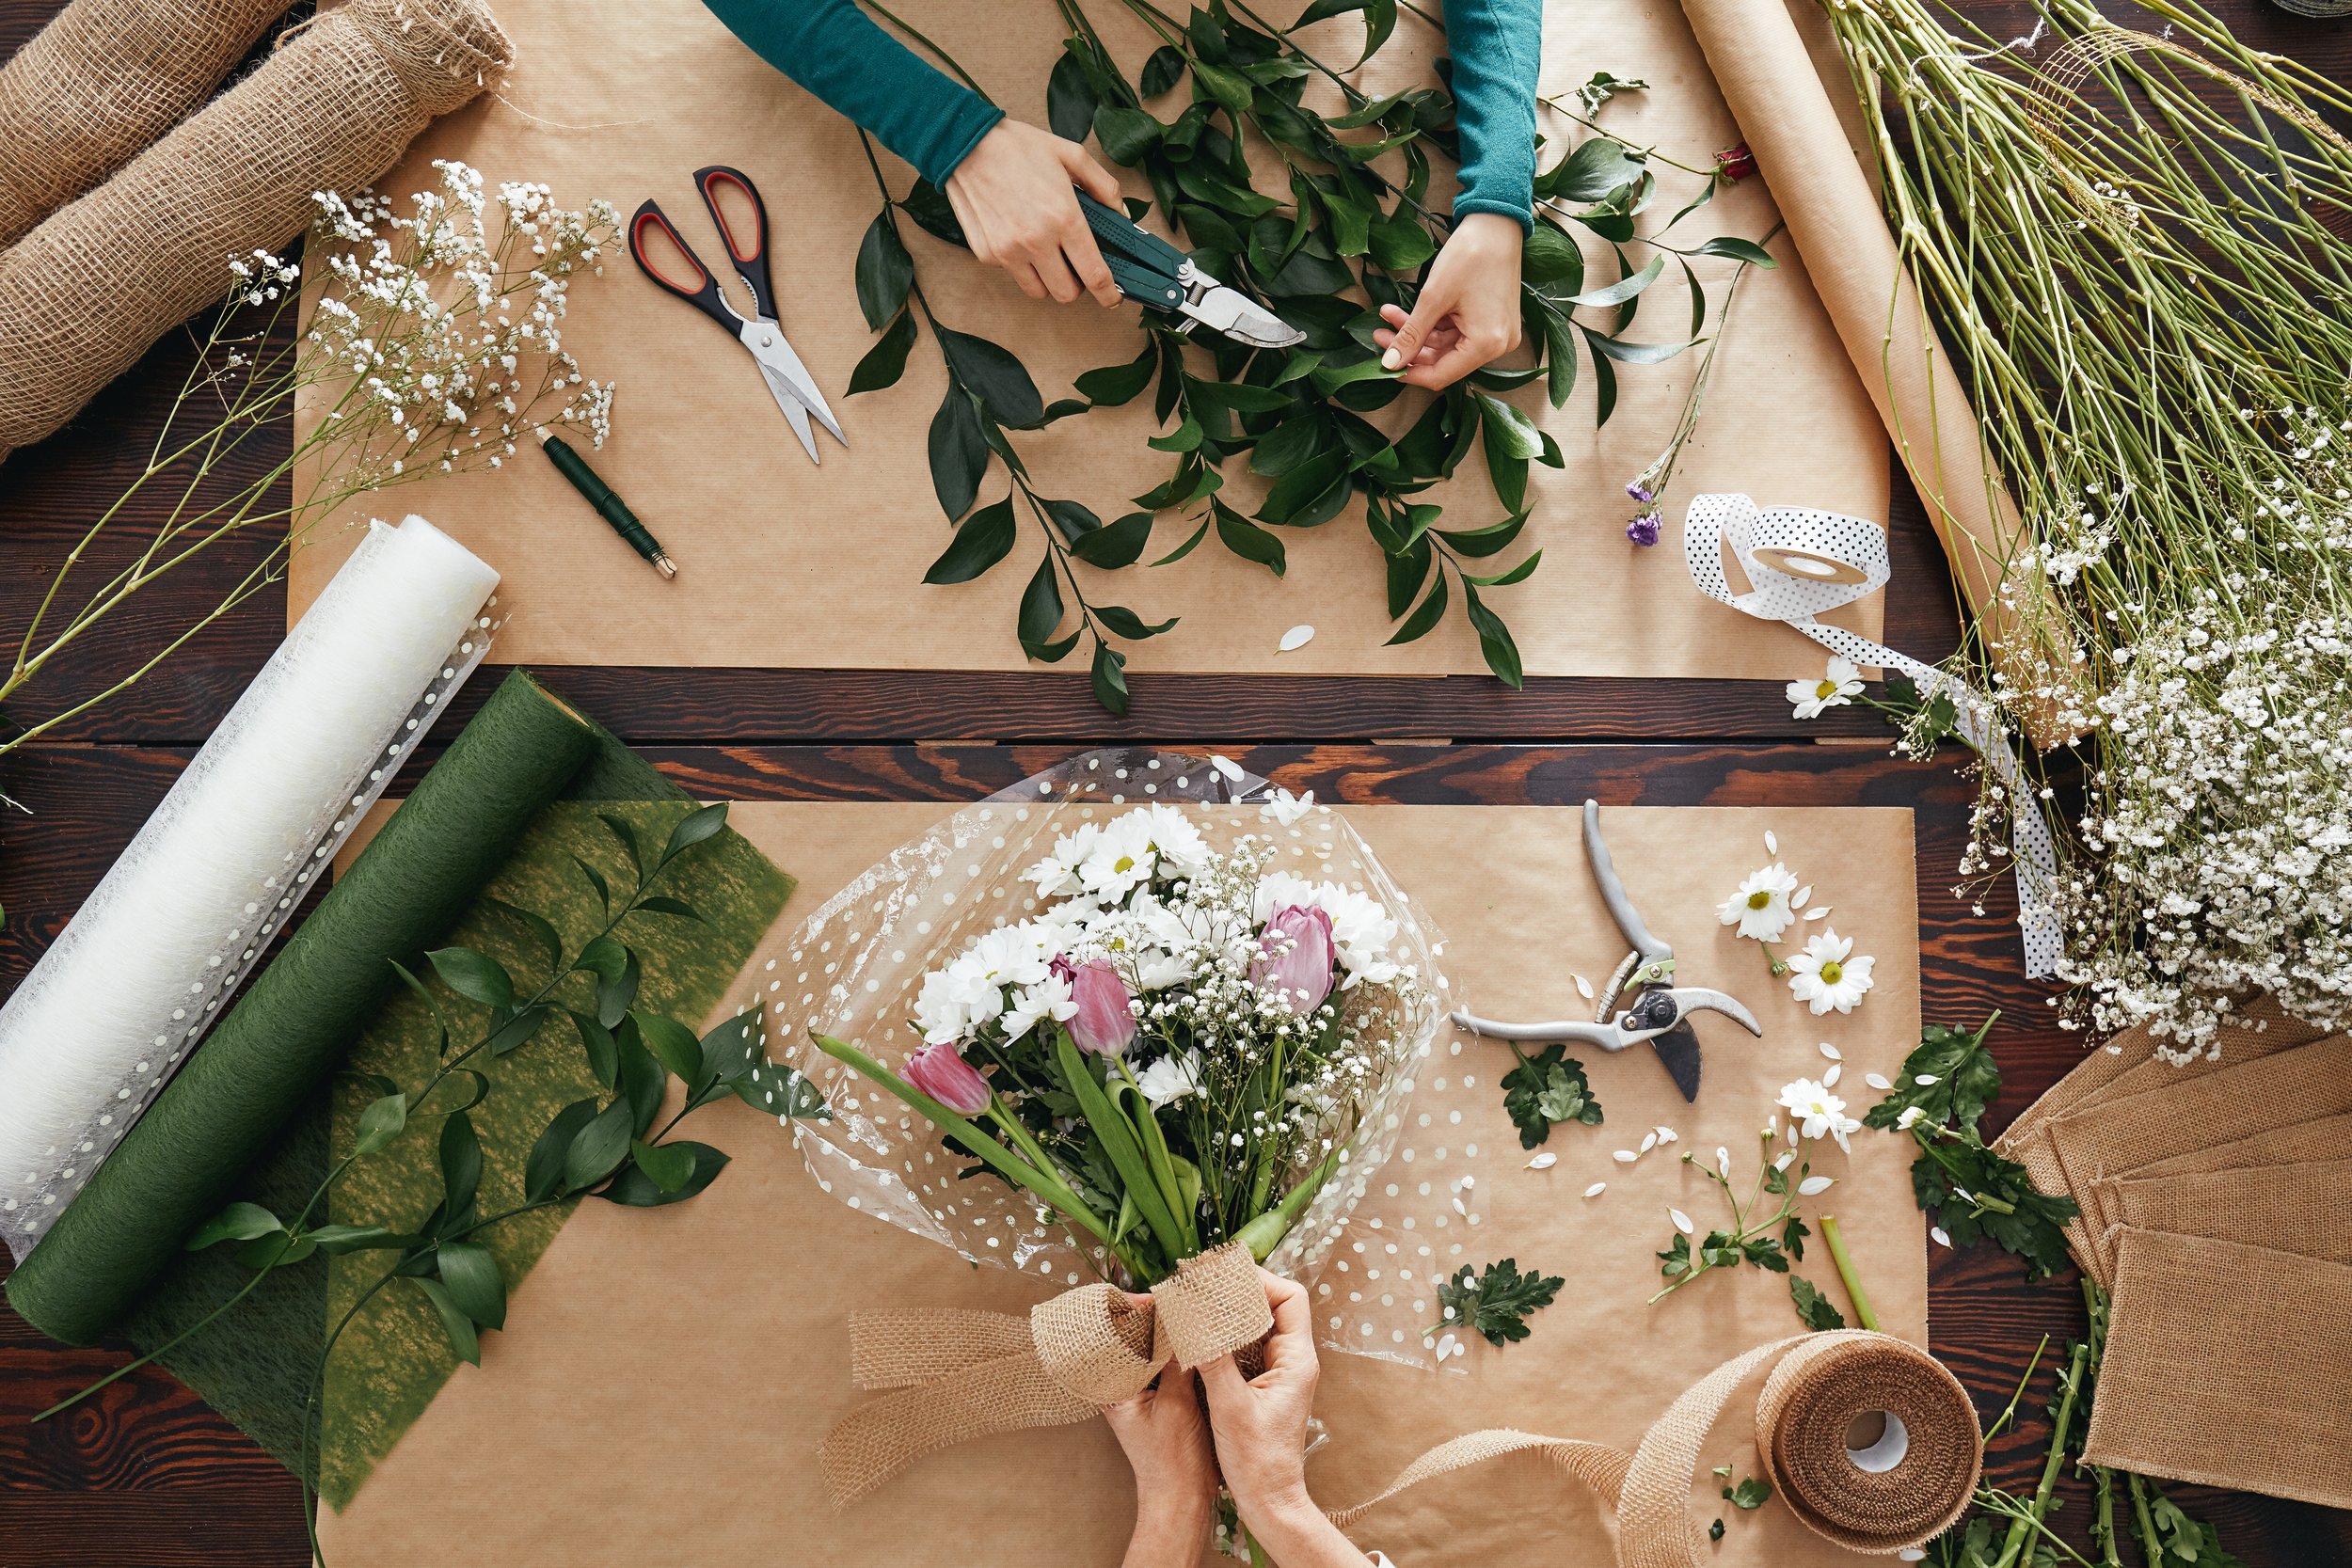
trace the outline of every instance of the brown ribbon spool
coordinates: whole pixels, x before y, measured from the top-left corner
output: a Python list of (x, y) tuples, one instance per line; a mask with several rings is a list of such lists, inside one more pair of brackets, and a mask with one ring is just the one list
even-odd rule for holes
[[(1617, 1514), (1616, 1560), (1620, 1568), (1698, 1568), (1708, 1560), (1704, 1540), (1687, 1504), (1703, 1442), (1732, 1395), (1759, 1367), (1773, 1364), (1755, 1408), (1757, 1446), (1767, 1477), (1798, 1520), (1816, 1534), (1860, 1553), (1884, 1555), (1915, 1547), (1947, 1528), (1968, 1507), (1980, 1470), (1981, 1438), (1973, 1402), (1951, 1372), (1916, 1346), (1885, 1335), (1849, 1329), (1806, 1335), (1762, 1345), (1720, 1366), (1679, 1396), (1629, 1455), (1603, 1445), (1505, 1430), (1467, 1433), (1420, 1456), (1380, 1495), (1330, 1516), (1343, 1526), (1409, 1486), (1512, 1452), (1536, 1452), (1592, 1487)], [(1891, 1419), (1876, 1453), (1854, 1454), (1845, 1437), (1856, 1417), (1882, 1412)]]
[(851, 1316), (852, 1377), (861, 1388), (898, 1390), (853, 1410), (829, 1433), (820, 1449), (820, 1469), (835, 1508), (845, 1507), (930, 1452), (972, 1438), (1091, 1419), (1102, 1406), (1132, 1398), (1148, 1386), (1168, 1360), (1190, 1369), (1233, 1353), (1248, 1374), (1263, 1369), (1251, 1354), (1272, 1328), (1271, 1313), (1254, 1259), (1245, 1246), (1236, 1242), (1187, 1260), (1141, 1301), (1107, 1284), (1082, 1287), (1038, 1304), (1026, 1318), (959, 1309), (878, 1309)]

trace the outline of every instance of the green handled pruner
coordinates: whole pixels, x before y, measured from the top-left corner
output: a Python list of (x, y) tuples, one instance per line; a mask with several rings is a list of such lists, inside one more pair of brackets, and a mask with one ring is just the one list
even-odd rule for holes
[(1200, 271), (1184, 251), (1136, 224), (1122, 214), (1078, 190), (1077, 199), (1121, 294), (1143, 305), (1186, 317), (1185, 330), (1195, 322), (1252, 346), (1275, 350), (1303, 341), (1305, 334), (1238, 292)]

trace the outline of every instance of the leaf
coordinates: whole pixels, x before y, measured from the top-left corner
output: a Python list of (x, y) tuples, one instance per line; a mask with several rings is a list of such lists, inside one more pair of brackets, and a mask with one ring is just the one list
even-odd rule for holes
[(423, 984), (413, 972), (395, 959), (388, 961), (407, 990), (422, 1003), (435, 1022), (438, 1032), (437, 1053), (445, 1057), (451, 1047), (451, 1032), (448, 1021), (432, 990)]
[(960, 526), (953, 541), (925, 573), (924, 581), (932, 584), (953, 584), (971, 580), (986, 573), (1009, 553), (1015, 539), (1016, 526), (1010, 496), (977, 511)]
[(926, 180), (917, 180), (898, 205), (926, 231), (949, 244), (968, 248), (968, 241), (946, 195)]
[(668, 1071), (690, 1082), (699, 1071), (702, 1060), (702, 1045), (691, 1031), (675, 1020), (662, 1014), (636, 1014), (642, 1038), (646, 1047)]
[(691, 1149), (682, 1144), (650, 1145), (638, 1141), (631, 1144), (635, 1168), (644, 1174), (658, 1191), (665, 1195), (676, 1193), (692, 1174), (695, 1163)]
[(847, 390), (850, 396), (893, 386), (901, 379), (908, 356), (917, 339), (917, 331), (912, 311), (902, 309), (890, 323), (886, 330), (854, 368)]
[(1048, 125), (1055, 135), (1075, 143), (1084, 140), (1094, 119), (1099, 97), (1078, 53), (1079, 40), (1064, 40), (1065, 52), (1050, 71), (1047, 87)]
[(1167, 565), (1181, 560), (1192, 552), (1206, 536), (1212, 525), (1212, 519), (1204, 515), (1199, 526), (1187, 539), (1169, 553), (1152, 563), (1154, 567)]
[(1137, 511), (1124, 515), (1073, 543), (1072, 552), (1089, 564), (1110, 569), (1124, 567), (1137, 560), (1148, 543), (1154, 518), (1151, 512)]
[(1197, 95), (1214, 102), (1235, 116), (1242, 115), (1249, 108), (1253, 87), (1247, 77), (1203, 58), (1196, 57), (1191, 65)]
[(562, 966), (564, 946), (561, 934), (551, 922), (536, 912), (519, 908), (485, 895), (482, 901), (492, 909), (521, 925), (533, 936), (547, 955), (551, 971)]
[(410, 1276), (418, 1289), (424, 1293), (439, 1314), (453, 1352), (460, 1361), (478, 1366), (481, 1360), (478, 1333), (473, 1321), (456, 1306), (444, 1285), (439, 1280)]
[(1148, 99), (1157, 97), (1174, 87), (1184, 77), (1185, 63), (1183, 52), (1171, 44), (1163, 44), (1148, 57), (1138, 78), (1139, 96)]
[(269, 1210), (250, 1202), (239, 1201), (229, 1204), (218, 1213), (199, 1226), (184, 1243), (184, 1251), (201, 1251), (225, 1241), (248, 1241), (280, 1232), (286, 1227)]
[(1479, 413), (1486, 441), (1490, 453), (1499, 449), (1504, 455), (1524, 460), (1537, 457), (1542, 451), (1541, 435), (1527, 415), (1514, 405), (1474, 390), (1470, 395)]
[[(724, 828), (728, 814), (728, 803), (720, 801), (700, 806), (682, 816), (674, 826), (658, 863), (659, 866), (666, 866), (684, 851), (713, 837)], [(647, 908), (650, 904), (641, 904), (639, 908)]]
[(415, 1243), (416, 1238), (396, 1233), (381, 1226), (360, 1226), (331, 1224), (310, 1230), (307, 1238), (319, 1252), (336, 1256), (370, 1250), (398, 1250)]
[(1586, 327), (1580, 327), (1585, 339), (1597, 355), (1623, 363), (1652, 365), (1669, 360), (1693, 345), (1690, 340), (1669, 342), (1637, 343), (1627, 342)]
[(622, 1171), (598, 1196), (622, 1206), (645, 1208), (664, 1206), (688, 1199), (704, 1191), (730, 1161), (726, 1154), (711, 1146), (688, 1140), (678, 1140), (660, 1147), (664, 1149), (685, 1150), (691, 1156), (691, 1167), (684, 1181), (674, 1191), (662, 1191), (640, 1165), (633, 1164)]
[(2000, 1070), (1986, 1041), (1997, 1013), (1974, 1032), (1933, 1023), (1923, 1028), (1919, 1045), (1907, 1055), (1894, 1088), (1864, 1115), (1865, 1125), (1882, 1129), (1897, 1127), (1906, 1110), (1915, 1107), (1928, 1124), (1977, 1134), (1981, 1117), (1998, 1098), (2001, 1085)]
[(738, 1098), (759, 1112), (785, 1119), (832, 1119), (816, 1083), (793, 1069), (764, 1063), (732, 1085)]
[(993, 341), (934, 325), (934, 331), (956, 379), (978, 397), (999, 422), (1016, 428), (1029, 427), (1042, 420), (1042, 400), (1028, 372), (1012, 353)]
[(1530, 1331), (1525, 1321), (1528, 1315), (1552, 1303), (1565, 1279), (1534, 1273), (1522, 1275), (1514, 1259), (1503, 1259), (1473, 1276), (1473, 1267), (1465, 1264), (1436, 1291), (1443, 1312), (1440, 1323), (1428, 1334), (1458, 1324), (1474, 1330), (1498, 1347), (1526, 1338)]
[(1841, 1311), (1806, 1279), (1792, 1273), (1789, 1276), (1790, 1291), (1797, 1314), (1808, 1329), (1819, 1331), (1844, 1329), (1848, 1324)]
[(1523, 1148), (1535, 1148), (1547, 1141), (1552, 1127), (1569, 1120), (1593, 1127), (1603, 1121), (1602, 1107), (1592, 1092), (1581, 1061), (1565, 1057), (1563, 1044), (1549, 1043), (1536, 1056), (1525, 1057), (1501, 1079), (1506, 1113), (1518, 1128)]
[(1776, 268), (1778, 263), (1764, 247), (1751, 241), (1734, 236), (1716, 236), (1696, 246), (1693, 254), (1727, 258), (1764, 268)]
[(563, 1162), (563, 1181), (565, 1191), (578, 1192), (590, 1188), (611, 1175), (628, 1154), (635, 1132), (632, 1108), (627, 1096), (620, 1096), (603, 1108), (582, 1128), (567, 1148)]
[(1076, 632), (1057, 642), (1053, 638), (1063, 618), (1065, 608), (1059, 588), (1054, 554), (1049, 550), (1043, 554), (1022, 596), (1017, 613), (1016, 631), (1021, 646), (1029, 657), (1047, 662), (1057, 662), (1075, 645)]
[(1140, 641), (1165, 633), (1177, 624), (1177, 618), (1173, 617), (1160, 623), (1147, 623), (1132, 610), (1124, 606), (1106, 604), (1093, 607), (1093, 614), (1117, 636), (1131, 641)]
[(1373, 225), (1369, 236), (1371, 257), (1381, 266), (1393, 274), (1416, 270), (1437, 254), (1438, 245), (1420, 217), (1409, 210), (1402, 208)]
[(753, 1006), (721, 1022), (702, 1037), (700, 1069), (694, 1076), (697, 1082), (708, 1084), (732, 1084), (747, 1078), (752, 1069), (761, 1064), (759, 1050), (762, 1038), (759, 1012)]
[(469, 1115), (461, 1111), (445, 1117), (438, 1146), (439, 1169), (444, 1189), (443, 1203), (446, 1217), (453, 1219), (471, 1212), (477, 1196), (483, 1169), (483, 1149)]
[(1555, 168), (1537, 178), (1538, 194), (1573, 201), (1598, 201), (1619, 188), (1639, 181), (1645, 166), (1631, 155), (1628, 146), (1605, 135), (1596, 135), (1582, 142)]
[[(509, 1014), (487, 1037), (485, 1043), (492, 1058), (502, 1056), (527, 1044), (553, 1013), (554, 1008), (548, 1004), (536, 1004)], [(483, 1089), (486, 1093), (486, 1078)]]
[(855, 285), (860, 307), (869, 329), (879, 330), (903, 312), (914, 276), (914, 263), (898, 232), (889, 206), (875, 216), (863, 236), (855, 263)]
[(1213, 501), (1212, 505), (1219, 540), (1232, 554), (1266, 566), (1279, 578), (1286, 572), (1286, 550), (1279, 538), (1219, 501)]
[(1661, 254), (1654, 257), (1645, 266), (1613, 284), (1556, 301), (1562, 308), (1620, 306), (1644, 293), (1663, 272), (1667, 258)]
[(1759, 1477), (1750, 1476), (1740, 1481), (1736, 1486), (1725, 1486), (1721, 1491), (1721, 1496), (1741, 1510), (1752, 1511), (1759, 1507), (1773, 1495), (1773, 1488), (1771, 1482)]
[(524, 1196), (527, 1202), (541, 1202), (555, 1196), (564, 1188), (566, 1157), (575, 1138), (597, 1114), (597, 1101), (592, 1097), (577, 1101), (564, 1107), (536, 1139), (527, 1158), (524, 1174)]
[(1399, 645), (1415, 641), (1425, 635), (1438, 624), (1446, 609), (1449, 592), (1445, 576), (1440, 570), (1420, 607), (1388, 641), (1387, 645)]
[(619, 1091), (630, 1109), (629, 1129), (632, 1136), (644, 1137), (659, 1115), (670, 1076), (644, 1044), (637, 1020), (632, 1016), (615, 1037), (619, 1049)]
[(683, 900), (672, 896), (657, 895), (640, 899), (634, 908), (642, 911), (660, 913), (706, 924), (705, 917), (694, 907)]
[(962, 517), (974, 502), (988, 462), (988, 448), (972, 398), (951, 375), (945, 397), (929, 428), (928, 450), (934, 492), (946, 515), (951, 521)]
[(314, 1238), (310, 1233), (274, 1233), (234, 1244), (230, 1256), (237, 1265), (259, 1273), (297, 1263), (312, 1255), (316, 1248)]
[(1105, 105), (1096, 108), (1090, 123), (1097, 141), (1106, 158), (1119, 165), (1133, 166), (1140, 162), (1161, 140), (1166, 128), (1155, 117), (1141, 109)]
[(1097, 640), (1090, 673), (1091, 689), (1099, 705), (1116, 716), (1124, 716), (1129, 709), (1129, 695), (1124, 673), (1125, 657), (1106, 641)]
[(592, 1071), (598, 1081), (609, 1088), (615, 1084), (617, 1071), (617, 1047), (611, 1032), (596, 1017), (572, 1010), (570, 1016), (580, 1036)]
[(376, 1099), (363, 1108), (357, 1121), (352, 1153), (355, 1158), (380, 1150), (399, 1135), (406, 1124), (407, 1099), (405, 1093), (397, 1092)]
[(1497, 677), (1515, 689), (1522, 688), (1523, 674), (1519, 654), (1508, 627), (1499, 616), (1483, 603), (1474, 588), (1465, 584), (1466, 615), (1479, 636), (1482, 654), (1489, 669)]
[(1501, 553), (1516, 541), (1532, 514), (1521, 510), (1492, 525), (1475, 530), (1442, 530), (1437, 531), (1456, 554), (1472, 559), (1478, 559)]
[(1143, 352), (1135, 359), (1124, 364), (1099, 368), (1083, 372), (1074, 381), (1075, 389), (1097, 406), (1120, 406), (1134, 400), (1150, 385), (1157, 361), (1157, 346), (1147, 340)]
[[(1298, 517), (1311, 503), (1325, 500), (1334, 485), (1341, 485), (1343, 505), (1350, 467), (1347, 451), (1334, 446), (1290, 468), (1271, 486), (1257, 515), (1262, 521), (1273, 525), (1311, 526)], [(1332, 507), (1312, 520), (1318, 522), (1328, 520), (1338, 508)]]
[(466, 947), (451, 947), (428, 952), (425, 956), (437, 976), (459, 995), (494, 1008), (511, 1008), (516, 999), (512, 980), (501, 964), (485, 955)]
[(585, 860), (574, 854), (572, 859), (597, 895), (604, 911), (609, 913), (612, 902), (610, 886), (603, 875)]
[(484, 1244), (469, 1241), (453, 1241), (441, 1243), (437, 1252), (437, 1270), (453, 1307), (478, 1324), (494, 1329), (502, 1328), (506, 1311), (506, 1288), (497, 1261)]
[(640, 961), (634, 951), (623, 949), (623, 961), (617, 974), (599, 974), (596, 989), (597, 1019), (609, 1028), (616, 1028), (634, 1004), (640, 981)]
[(1498, 574), (1487, 576), (1464, 575), (1465, 582), (1473, 587), (1492, 587), (1515, 585), (1532, 576), (1541, 561), (1543, 551), (1538, 549), (1509, 569)]
[(1549, 219), (1539, 218), (1527, 237), (1522, 252), (1521, 271), (1524, 281), (1546, 286), (1547, 296), (1554, 293), (1572, 294), (1581, 290), (1586, 267), (1581, 251), (1573, 239)]

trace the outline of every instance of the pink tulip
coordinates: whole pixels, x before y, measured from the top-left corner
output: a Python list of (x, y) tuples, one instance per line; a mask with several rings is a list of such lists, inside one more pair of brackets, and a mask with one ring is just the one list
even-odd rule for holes
[(933, 1100), (964, 1116), (975, 1116), (987, 1110), (993, 1094), (985, 1078), (961, 1057), (953, 1044), (934, 1043), (919, 1047), (908, 1058), (902, 1074), (911, 1085)]
[(1068, 982), (1079, 1011), (1066, 1023), (1081, 1051), (1104, 1055), (1120, 1055), (1136, 1036), (1137, 1025), (1131, 1005), (1132, 996), (1122, 978), (1108, 961), (1098, 958), (1077, 968), (1057, 958), (1054, 971)]
[(1263, 989), (1277, 989), (1295, 1013), (1305, 1014), (1319, 1006), (1331, 990), (1335, 948), (1329, 914), (1319, 907), (1293, 906), (1278, 910), (1266, 925), (1261, 940), (1263, 955), (1252, 966), (1250, 979)]

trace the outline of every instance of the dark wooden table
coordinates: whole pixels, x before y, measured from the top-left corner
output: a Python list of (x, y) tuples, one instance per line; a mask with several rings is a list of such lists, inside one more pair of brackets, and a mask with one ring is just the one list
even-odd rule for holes
[[(1997, 895), (1979, 918), (1951, 889), (1972, 790), (1948, 755), (1929, 764), (1894, 759), (1874, 719), (1851, 709), (1799, 726), (1772, 683), (1538, 679), (1516, 696), (1483, 679), (1138, 677), (1133, 717), (1109, 721), (1073, 675), (563, 669), (541, 673), (698, 794), (734, 799), (967, 800), (1089, 745), (1121, 737), (1216, 746), (1288, 786), (1347, 801), (1547, 803), (1903, 804), (1916, 811), (1924, 995), (1930, 1020), (1975, 1023), (1994, 1006), (2005, 1010), (1995, 1039), (2011, 1114), (2079, 1059), (2079, 1043), (2054, 1027), (2043, 990), (2022, 978), (2010, 905)], [(120, 1347), (78, 1352), (54, 1344), (0, 1307), (0, 1568), (306, 1563), (298, 1489), (286, 1472), (166, 1374), (143, 1370), (63, 1419), (32, 1428), (24, 1418), (127, 1359)], [(0, 814), (0, 987), (13, 985), (78, 905), (282, 634), (283, 591), (272, 591), (209, 630), (136, 689), (13, 758), (0, 782), (32, 815)], [(191, 354), (185, 338), (168, 340), (56, 437), (0, 464), (0, 646), (20, 636), (36, 594), (151, 441)], [(1932, 1344), (1992, 1411), (2006, 1401), (2038, 1339), (2078, 1333), (2082, 1315), (2072, 1275), (2028, 1288), (2015, 1260), (1986, 1248), (1931, 1257)], [(2255, 1497), (2177, 1489), (2184, 1507), (2214, 1520), (2247, 1568), (2352, 1566), (2352, 1515)], [(259, 556), (260, 539), (233, 542), (142, 597), (94, 639), (87, 657), (47, 695), (86, 694), (224, 592)], [(1958, 630), (1942, 561), (1916, 501), (1898, 481), (1888, 641), (1929, 659), (1953, 647)], [(2352, 62), (2352, 28), (2288, 19), (2249, 0), (2225, 0), (2216, 8), (2249, 39), (2341, 76)], [(2029, 1489), (2044, 1426), (2030, 1418), (1992, 1456), (1995, 1480)], [(0, 0), (0, 58), (31, 35), (60, 0)], [(1977, 6), (1988, 27), (2027, 29), (2016, 6)], [(2072, 1483), (2067, 1532), (2078, 1539), (2086, 1509)], [(107, 548), (126, 549), (146, 525), (132, 517)], [(254, 473), (274, 460), (259, 450), (241, 460)]]

